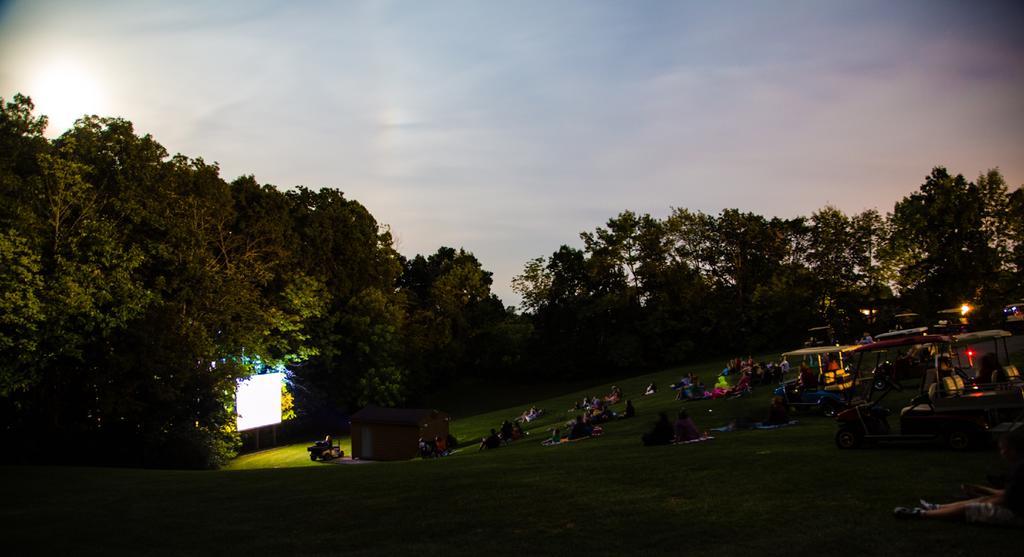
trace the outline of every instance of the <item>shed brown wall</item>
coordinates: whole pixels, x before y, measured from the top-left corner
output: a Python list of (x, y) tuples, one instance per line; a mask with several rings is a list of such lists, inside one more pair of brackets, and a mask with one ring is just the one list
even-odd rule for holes
[[(415, 457), (418, 451), (419, 430), (414, 426), (364, 423), (354, 422), (352, 429), (353, 456), (370, 460), (405, 460)], [(364, 426), (371, 429), (371, 446), (365, 446), (362, 436)]]
[[(449, 422), (441, 417), (434, 420), (428, 420), (426, 427), (419, 428), (412, 426), (388, 424), (365, 423), (356, 421), (352, 422), (351, 433), (352, 455), (357, 458), (369, 460), (408, 460), (418, 455), (418, 442), (421, 437), (425, 439), (432, 439), (436, 436), (445, 437), (449, 434)], [(364, 441), (362, 437), (364, 426), (371, 429), (371, 447), (364, 447)]]

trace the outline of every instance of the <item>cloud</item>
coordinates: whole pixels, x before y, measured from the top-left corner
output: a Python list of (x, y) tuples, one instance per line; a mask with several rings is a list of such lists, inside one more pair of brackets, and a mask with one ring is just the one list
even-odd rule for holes
[(495, 273), (495, 291), (514, 303), (509, 281), (527, 259), (548, 254), (627, 208), (664, 215), (673, 205), (713, 212), (729, 207), (782, 216), (806, 214), (829, 202), (851, 212), (874, 206), (884, 210), (918, 186), (933, 164), (970, 175), (998, 164), (1012, 184), (1024, 181), (1024, 109), (1018, 99), (1024, 80), (1023, 7), (1013, 2), (965, 6), (954, 2), (651, 3), (638, 6), (616, 2), (266, 3), (15, 3), (0, 26), (0, 95), (18, 91), (43, 48), (79, 53), (102, 66), (118, 111), (174, 151), (218, 161), (227, 177), (250, 173), (277, 186), (334, 186), (366, 204), (380, 221), (391, 224), (403, 252), (431, 252), (443, 244), (470, 249)]

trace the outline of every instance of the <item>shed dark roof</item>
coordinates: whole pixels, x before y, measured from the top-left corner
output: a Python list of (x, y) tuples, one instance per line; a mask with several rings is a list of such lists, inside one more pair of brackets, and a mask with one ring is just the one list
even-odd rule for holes
[(436, 414), (447, 419), (447, 414), (431, 409), (418, 409), (384, 408), (372, 406), (368, 406), (352, 415), (351, 422), (392, 424), (401, 425), (420, 425), (423, 421), (432, 417)]

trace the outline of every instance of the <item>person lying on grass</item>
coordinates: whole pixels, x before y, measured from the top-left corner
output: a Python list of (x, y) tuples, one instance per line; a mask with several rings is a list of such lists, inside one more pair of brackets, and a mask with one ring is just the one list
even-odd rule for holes
[(667, 445), (673, 441), (674, 435), (674, 431), (672, 425), (669, 421), (666, 412), (660, 412), (658, 421), (653, 426), (652, 430), (641, 437), (644, 446)]
[(896, 507), (893, 514), (898, 518), (919, 518), (952, 520), (1003, 526), (1024, 527), (1024, 426), (1002, 436), (999, 441), (999, 453), (1011, 466), (1004, 489), (996, 489), (982, 486), (962, 485), (964, 491), (978, 496), (972, 499), (946, 504), (933, 504), (921, 499), (919, 508)]
[(678, 443), (695, 440), (701, 438), (702, 436), (694, 422), (685, 409), (680, 409), (677, 419), (674, 425), (674, 442)]
[(520, 417), (520, 421), (530, 422), (542, 416), (544, 411), (539, 409), (535, 406), (533, 406), (525, 411), (523, 413)]
[(697, 382), (699, 382), (699, 380), (695, 374), (692, 372), (681, 378), (679, 382), (674, 384), (670, 385), (670, 389), (675, 390), (683, 390), (688, 387)]

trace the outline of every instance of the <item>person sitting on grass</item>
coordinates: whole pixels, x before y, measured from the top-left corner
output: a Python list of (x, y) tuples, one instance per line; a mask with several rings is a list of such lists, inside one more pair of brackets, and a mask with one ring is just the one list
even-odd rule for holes
[(542, 445), (553, 445), (561, 443), (561, 434), (559, 428), (556, 427), (551, 429), (551, 436), (546, 440), (542, 442)]
[(512, 441), (513, 437), (513, 426), (508, 420), (504, 420), (500, 428), (500, 439), (507, 444)]
[(642, 436), (642, 441), (645, 446), (666, 445), (670, 444), (673, 440), (674, 434), (673, 428), (667, 417), (666, 413), (662, 412), (659, 415), (659, 420), (654, 425), (651, 431)]
[(524, 435), (524, 432), (518, 420), (512, 423), (511, 434), (510, 439), (513, 441), (521, 439)]
[(435, 452), (436, 456), (448, 456), (448, 450), (446, 442), (446, 439), (440, 436), (435, 436), (434, 441), (435, 448)]
[(697, 400), (701, 400), (707, 398), (708, 394), (705, 389), (703, 384), (698, 377), (692, 376), (690, 384), (686, 387), (681, 389), (677, 392), (676, 401)]
[(654, 395), (657, 391), (656, 383), (652, 382), (646, 387), (644, 394), (644, 396)]
[(612, 386), (611, 391), (603, 400), (609, 404), (616, 404), (621, 401), (622, 396), (622, 392), (620, 388), (616, 386)]
[(768, 425), (781, 425), (789, 423), (788, 409), (782, 396), (774, 396), (769, 409), (768, 418), (765, 424)]
[(919, 508), (896, 507), (893, 514), (898, 518), (916, 518), (952, 520), (1001, 526), (1024, 527), (1024, 428), (1019, 428), (1002, 436), (999, 441), (1000, 455), (1012, 466), (1004, 489), (997, 489), (980, 486), (962, 486), (965, 492), (981, 495), (972, 499), (946, 504), (933, 504), (921, 499)]
[(636, 413), (635, 408), (631, 400), (627, 400), (625, 408), (622, 415), (619, 416), (619, 419), (626, 419), (635, 417)]
[(736, 385), (725, 392), (725, 396), (737, 396), (745, 393), (751, 390), (750, 384), (751, 382), (751, 371), (749, 370), (744, 371)]
[(418, 448), (420, 457), (425, 459), (433, 456), (431, 448), (423, 438), (419, 438), (418, 443)]
[(501, 440), (494, 428), (490, 429), (490, 435), (482, 439), (479, 450), (488, 449), (495, 449), (501, 446)]
[(572, 424), (568, 439), (573, 440), (589, 437), (594, 429), (585, 418), (585, 416), (577, 416), (575, 422)]
[(674, 425), (674, 442), (678, 443), (695, 440), (701, 438), (701, 435), (693, 420), (688, 415), (686, 409), (680, 409), (677, 419)]

